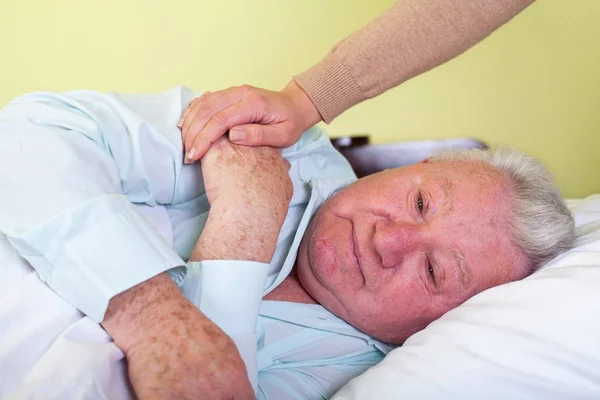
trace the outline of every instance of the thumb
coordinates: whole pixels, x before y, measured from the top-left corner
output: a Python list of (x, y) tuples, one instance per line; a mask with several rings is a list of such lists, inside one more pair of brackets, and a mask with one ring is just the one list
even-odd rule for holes
[(249, 124), (237, 126), (231, 129), (229, 133), (229, 139), (232, 143), (250, 146), (257, 146), (286, 147), (292, 145), (296, 140), (294, 140), (289, 124), (278, 124), (267, 125), (253, 124)]

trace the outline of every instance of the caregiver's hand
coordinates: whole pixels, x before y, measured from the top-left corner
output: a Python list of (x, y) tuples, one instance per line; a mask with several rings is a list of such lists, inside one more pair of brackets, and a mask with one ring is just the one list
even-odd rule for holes
[(269, 263), (276, 248), (278, 235), (285, 218), (293, 192), (293, 188), (288, 171), (291, 164), (282, 158), (280, 150), (266, 146), (260, 147), (248, 147), (231, 143), (224, 136), (215, 142), (202, 159), (202, 170), (207, 197), (211, 207), (208, 220), (203, 232), (192, 253), (193, 259), (235, 259)]
[(192, 163), (202, 158), (213, 143), (228, 131), (230, 141), (239, 144), (254, 146), (286, 147), (296, 143), (304, 130), (321, 121), (321, 117), (308, 95), (292, 80), (282, 91), (271, 91), (247, 86), (235, 87), (212, 93), (208, 92), (193, 100), (184, 112), (178, 125), (181, 129), (186, 156), (184, 162)]
[(111, 300), (102, 325), (126, 355), (130, 380), (137, 397), (142, 400), (153, 399), (255, 399), (243, 362), (232, 340), (191, 303), (187, 300), (168, 275), (163, 273), (120, 294)]

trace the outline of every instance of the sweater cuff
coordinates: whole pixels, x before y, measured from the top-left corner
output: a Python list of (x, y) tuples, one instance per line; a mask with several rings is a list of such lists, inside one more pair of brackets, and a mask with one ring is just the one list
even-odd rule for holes
[(296, 82), (309, 96), (326, 123), (329, 123), (339, 115), (354, 105), (363, 101), (365, 97), (359, 87), (355, 80), (340, 59), (333, 53), (329, 53), (325, 58), (315, 65), (299, 75), (293, 78)]

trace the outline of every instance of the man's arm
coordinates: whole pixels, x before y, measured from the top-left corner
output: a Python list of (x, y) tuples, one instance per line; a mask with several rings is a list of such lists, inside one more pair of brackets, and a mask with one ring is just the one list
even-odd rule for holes
[[(73, 107), (60, 108), (71, 102), (76, 105), (80, 99), (63, 95), (31, 94), (0, 110), (0, 172), (0, 184), (5, 190), (0, 201), (0, 229), (23, 256), (35, 267), (41, 278), (64, 299), (96, 321), (100, 322), (125, 352), (129, 361), (131, 377), (140, 398), (176, 396), (185, 397), (218, 398), (222, 395), (228, 398), (252, 397), (243, 364), (231, 340), (183, 296), (176, 286), (163, 272), (185, 264), (168, 243), (121, 192), (123, 185), (131, 197), (156, 201), (155, 192), (143, 191), (149, 187), (169, 198), (172, 182), (149, 174), (144, 163), (131, 161), (145, 159), (139, 155), (145, 138), (152, 143), (163, 143), (162, 134), (149, 130), (129, 130), (124, 124), (139, 120), (127, 107), (116, 107), (113, 99), (104, 95), (86, 92), (89, 109), (105, 110), (105, 103), (111, 103), (111, 112), (122, 113), (128, 117), (98, 119), (106, 128), (101, 132), (79, 132), (61, 126), (94, 126), (94, 113), (83, 118)], [(181, 149), (169, 145), (152, 155), (156, 165), (179, 165)], [(35, 116), (45, 116), (56, 115), (52, 125), (35, 123)], [(109, 156), (100, 144), (107, 142), (119, 150)], [(126, 165), (127, 177), (120, 176), (121, 165)], [(228, 249), (235, 250), (241, 247), (232, 245)], [(165, 102), (173, 104), (167, 96)]]
[(206, 226), (192, 252), (192, 259), (199, 261), (206, 260), (242, 260), (269, 263), (275, 250), (279, 233), (286, 216), (293, 189), (288, 172), (291, 163), (283, 159), (279, 150), (267, 147), (249, 148), (231, 143), (225, 138), (220, 138), (213, 145), (202, 161), (202, 169), (207, 198), (211, 208)]
[(102, 325), (127, 356), (130, 380), (139, 399), (197, 399), (201, 398), (220, 399), (254, 399), (254, 394), (248, 380), (244, 365), (232, 340), (185, 298), (167, 274), (163, 273), (118, 295), (111, 300)]
[(253, 148), (235, 145), (223, 138), (213, 145), (202, 161), (202, 169), (207, 197), (211, 205), (208, 221), (201, 236), (193, 249), (191, 260), (200, 262), (188, 264), (188, 273), (182, 289), (185, 295), (207, 316), (227, 333), (234, 341), (245, 363), (251, 383), (256, 387), (258, 378), (256, 324), (269, 270), (269, 264), (277, 245), (280, 230), (285, 219), (293, 190), (288, 172), (290, 164), (283, 159), (279, 150), (267, 147)]
[[(143, 399), (178, 397), (185, 398), (236, 399), (255, 398), (242, 358), (231, 338), (183, 295), (168, 276), (162, 274), (113, 298), (110, 303), (103, 326), (126, 355), (132, 384), (137, 395)], [(191, 262), (223, 260), (236, 260), (253, 261), (267, 268), (276, 246), (278, 234), (284, 219), (292, 192), (287, 169), (289, 164), (282, 160), (278, 149), (255, 149), (239, 147), (222, 140), (214, 146), (203, 161), (204, 180), (211, 208), (206, 226), (192, 253)], [(220, 284), (206, 277), (231, 276), (227, 270), (220, 274), (214, 274), (205, 271), (203, 283), (208, 286)], [(249, 293), (259, 302), (262, 296), (264, 281)], [(205, 267), (214, 270), (220, 268), (236, 267), (230, 263)], [(220, 304), (208, 308), (218, 313)], [(221, 293), (223, 300), (227, 301), (227, 293)], [(193, 276), (194, 267), (187, 272)], [(211, 303), (219, 303), (214, 296)], [(245, 304), (238, 304), (238, 308), (244, 308)], [(254, 337), (253, 349), (255, 353), (256, 345)]]

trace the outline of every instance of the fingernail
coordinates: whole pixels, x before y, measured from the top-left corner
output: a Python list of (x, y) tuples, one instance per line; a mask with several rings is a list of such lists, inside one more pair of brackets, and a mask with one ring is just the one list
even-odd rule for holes
[(191, 150), (187, 152), (185, 158), (186, 156), (187, 161), (192, 161), (196, 152), (196, 150), (197, 149), (193, 148)]
[(229, 135), (229, 137), (230, 141), (235, 142), (239, 142), (243, 140), (244, 140), (245, 134), (245, 132), (241, 130), (230, 130)]
[(183, 124), (183, 120), (180, 120), (177, 125), (177, 127), (181, 129), (181, 128)]

